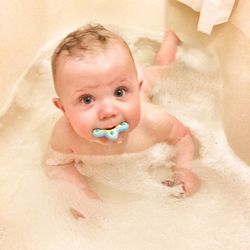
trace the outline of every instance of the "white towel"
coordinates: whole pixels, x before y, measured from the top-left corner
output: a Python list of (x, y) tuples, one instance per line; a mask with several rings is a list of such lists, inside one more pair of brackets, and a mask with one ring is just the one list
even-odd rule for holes
[(177, 0), (180, 2), (185, 4), (189, 6), (196, 11), (200, 12), (200, 16), (198, 26), (198, 30), (204, 33), (209, 34), (210, 34), (214, 25), (220, 24), (226, 22), (229, 18), (233, 8), (235, 1), (236, 0)]

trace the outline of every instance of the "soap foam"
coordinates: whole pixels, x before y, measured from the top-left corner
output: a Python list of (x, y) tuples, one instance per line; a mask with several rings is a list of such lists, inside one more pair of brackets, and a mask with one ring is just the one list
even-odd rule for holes
[[(127, 169), (118, 163), (108, 169), (88, 169), (89, 173), (88, 181), (91, 186), (102, 198), (102, 202), (88, 200), (80, 190), (67, 183), (49, 180), (43, 173), (43, 156), (46, 150), (51, 130), (59, 114), (52, 106), (51, 99), (54, 94), (50, 71), (47, 67), (51, 51), (47, 50), (38, 60), (25, 77), (19, 87), (14, 102), (6, 115), (1, 118), (0, 143), (1, 148), (0, 181), (1, 202), (0, 207), (1, 224), (0, 229), (0, 249), (20, 249), (61, 249), (110, 249), (225, 249), (249, 249), (250, 220), (249, 170), (233, 153), (227, 143), (221, 123), (221, 115), (218, 108), (220, 97), (221, 81), (213, 71), (198, 71), (181, 61), (172, 66), (167, 67), (167, 71), (162, 73), (155, 91), (154, 102), (158, 103), (189, 126), (199, 141), (201, 157), (199, 161), (193, 163), (191, 167), (200, 176), (202, 183), (201, 191), (189, 198), (179, 199), (169, 196), (158, 182), (166, 173), (159, 167), (148, 169), (147, 161), (139, 167), (133, 167), (132, 162), (127, 164)], [(146, 56), (145, 64), (149, 63), (152, 54), (151, 42), (146, 44), (146, 54), (142, 53), (143, 43), (133, 43), (135, 56)], [(70, 212), (71, 207), (83, 214), (86, 218), (75, 219)]]

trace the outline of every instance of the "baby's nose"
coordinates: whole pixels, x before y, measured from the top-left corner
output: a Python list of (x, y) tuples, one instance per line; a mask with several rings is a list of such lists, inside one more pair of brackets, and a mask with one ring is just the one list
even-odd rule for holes
[(111, 103), (106, 103), (102, 105), (101, 106), (99, 110), (99, 119), (102, 120), (108, 119), (113, 117), (117, 116), (118, 112), (116, 106)]

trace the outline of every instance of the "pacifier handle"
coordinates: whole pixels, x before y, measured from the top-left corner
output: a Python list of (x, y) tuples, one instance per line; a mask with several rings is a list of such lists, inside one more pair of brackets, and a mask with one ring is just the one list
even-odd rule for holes
[(97, 128), (92, 131), (92, 135), (97, 138), (105, 137), (110, 140), (113, 141), (117, 140), (119, 136), (119, 133), (123, 132), (127, 130), (128, 130), (129, 126), (127, 122), (122, 122), (115, 127), (116, 128), (108, 129), (103, 129)]

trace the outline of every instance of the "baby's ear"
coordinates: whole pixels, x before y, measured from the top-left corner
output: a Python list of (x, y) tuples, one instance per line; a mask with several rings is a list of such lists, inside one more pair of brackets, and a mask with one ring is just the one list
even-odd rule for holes
[(137, 64), (136, 65), (137, 75), (138, 79), (139, 87), (141, 87), (143, 80), (143, 67), (141, 65)]
[(64, 108), (61, 102), (60, 98), (53, 98), (52, 100), (54, 104), (58, 109), (62, 110), (62, 112), (65, 112)]

